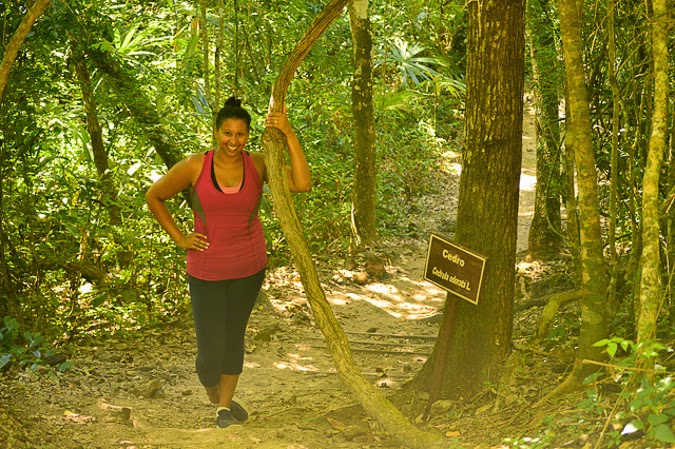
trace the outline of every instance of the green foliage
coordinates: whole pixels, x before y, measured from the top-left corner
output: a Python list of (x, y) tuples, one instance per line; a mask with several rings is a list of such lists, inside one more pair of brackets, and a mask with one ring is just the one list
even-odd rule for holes
[[(55, 3), (38, 23), (24, 45), (0, 109), (0, 290), (0, 315), (15, 315), (25, 328), (59, 342), (72, 337), (128, 332), (161, 323), (167, 317), (189, 309), (184, 270), (185, 256), (150, 216), (142, 196), (152, 182), (168, 170), (149, 144), (148, 132), (126, 107), (124, 95), (88, 58), (88, 49), (102, 49), (131, 68), (139, 90), (149, 102), (147, 108), (160, 116), (162, 132), (185, 156), (211, 148), (211, 111), (217, 108), (214, 92), (205, 91), (203, 48), (209, 44), (214, 58), (220, 17), (215, 7), (207, 12), (209, 43), (201, 42), (197, 11), (193, 3), (175, 2), (76, 1)], [(374, 53), (387, 56), (375, 73), (375, 104), (378, 138), (378, 220), (382, 236), (406, 235), (419, 198), (435, 188), (434, 177), (440, 157), (457, 136), (464, 85), (461, 78), (462, 7), (396, 2), (373, 4)], [(287, 98), (288, 114), (308, 156), (313, 176), (313, 191), (294, 198), (312, 252), (317, 255), (344, 254), (349, 245), (352, 186), (351, 79), (353, 71), (349, 20), (346, 14), (333, 23), (297, 71)], [(272, 85), (286, 56), (322, 7), (324, 2), (290, 2), (283, 5), (255, 0), (224, 10), (225, 39), (221, 48), (221, 104), (228, 95), (240, 96), (253, 116), (249, 149), (257, 152)], [(74, 44), (83, 52), (92, 80), (109, 168), (107, 175), (115, 189), (115, 199), (104, 196), (96, 166), (72, 58)], [(271, 267), (289, 262), (288, 250), (266, 193), (260, 214), (267, 233)], [(190, 229), (193, 214), (180, 196), (168, 202), (180, 228)], [(12, 13), (4, 16), (8, 37), (21, 18)], [(111, 223), (110, 207), (118, 207), (123, 225)], [(213, 59), (209, 83), (213, 91), (216, 81)]]
[[(19, 324), (14, 317), (5, 316), (2, 321), (2, 326), (0, 329), (0, 372), (4, 371), (13, 366), (20, 368), (28, 367), (33, 370), (39, 366), (44, 366), (48, 364), (47, 358), (55, 354), (54, 349), (49, 349), (44, 337), (40, 334), (27, 331), (21, 333)], [(64, 372), (72, 366), (72, 362), (62, 362), (57, 369)]]
[[(657, 342), (652, 342), (643, 348), (638, 348), (634, 342), (620, 338), (612, 338), (597, 342), (595, 346), (606, 346), (606, 350), (615, 364), (615, 374), (612, 380), (623, 386), (623, 390), (620, 394), (620, 398), (625, 401), (626, 407), (613, 418), (616, 427), (623, 430), (612, 432), (617, 446), (621, 442), (621, 435), (628, 435), (638, 432), (643, 433), (646, 439), (658, 445), (675, 443), (675, 435), (673, 431), (675, 424), (675, 380), (672, 373), (665, 373), (663, 368), (656, 364), (657, 370), (653, 373), (645, 374), (639, 371), (632, 371), (640, 358), (653, 359), (659, 360), (673, 353), (674, 349)], [(639, 386), (633, 389), (637, 376)]]
[(419, 44), (415, 43), (411, 44), (400, 38), (395, 38), (390, 47), (380, 51), (380, 57), (375, 63), (375, 67), (380, 67), (384, 66), (389, 62), (393, 63), (400, 73), (403, 86), (408, 86), (411, 81), (416, 87), (424, 80), (430, 80), (441, 75), (431, 67), (435, 65), (442, 66), (443, 62), (440, 58), (436, 58), (420, 56), (426, 49)]

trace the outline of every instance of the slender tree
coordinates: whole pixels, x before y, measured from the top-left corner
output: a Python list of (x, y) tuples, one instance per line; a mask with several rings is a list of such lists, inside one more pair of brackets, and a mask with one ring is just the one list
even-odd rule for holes
[(354, 135), (354, 174), (352, 200), (352, 230), (355, 246), (358, 247), (372, 243), (376, 237), (376, 185), (377, 175), (375, 129), (373, 106), (373, 94), (372, 73), (373, 67), (372, 36), (368, 11), (368, 0), (352, 0), (349, 4), (350, 23), (353, 43), (354, 65), (354, 72), (352, 84), (352, 104)]
[(591, 130), (591, 124), (582, 53), (582, 24), (583, 0), (558, 0), (565, 70), (567, 102), (566, 132), (565, 141), (567, 148), (574, 150), (578, 184), (578, 200), (580, 247), (581, 285), (581, 327), (575, 364), (572, 372), (557, 392), (578, 386), (587, 375), (595, 370), (595, 366), (582, 363), (585, 359), (596, 360), (602, 359), (602, 348), (595, 347), (594, 343), (607, 336), (607, 311), (605, 305), (607, 297), (608, 275), (602, 251), (603, 245), (600, 222), (600, 212), (597, 175)]
[[(316, 322), (323, 334), (341, 380), (369, 414), (381, 424), (384, 429), (401, 443), (412, 449), (428, 449), (446, 447), (445, 441), (432, 434), (421, 432), (406, 419), (361, 373), (353, 359), (347, 336), (334, 315), (321, 286), (315, 266), (303, 234), (302, 226), (296, 213), (288, 188), (285, 164), (285, 140), (282, 133), (275, 129), (267, 129), (263, 132), (262, 141), (266, 164), (269, 171), (270, 185), (275, 209), (280, 221), (281, 228), (288, 242), (296, 267), (300, 273), (303, 285)], [(332, 0), (314, 21), (307, 32), (293, 50), (282, 68), (273, 88), (271, 109), (275, 111), (282, 110), (288, 88), (297, 68), (309, 52), (313, 44), (327, 28), (341, 13), (348, 0)]]
[[(665, 152), (668, 135), (669, 75), (668, 25), (668, 8), (666, 0), (652, 0), (653, 10), (651, 17), (652, 52), (653, 58), (654, 100), (647, 163), (643, 179), (642, 208), (642, 240), (643, 244), (641, 258), (642, 271), (640, 284), (639, 307), (639, 314), (637, 326), (637, 339), (639, 350), (642, 351), (647, 343), (654, 338), (657, 320), (662, 303), (663, 296), (661, 280), (659, 188), (660, 174)], [(640, 358), (638, 364), (643, 368), (653, 368), (653, 358)]]
[(26, 37), (30, 31), (34, 23), (40, 16), (44, 14), (45, 10), (49, 7), (51, 0), (36, 0), (26, 13), (12, 37), (9, 43), (5, 46), (3, 58), (0, 64), (0, 99), (3, 95), (10, 75), (11, 68), (18, 54), (20, 48)]
[(111, 54), (99, 48), (89, 46), (88, 51), (89, 58), (96, 67), (107, 76), (122, 103), (126, 105), (132, 116), (141, 126), (150, 142), (167, 167), (171, 167), (181, 159), (181, 154), (175, 146), (174, 141), (163, 124), (152, 102), (137, 83), (133, 70), (127, 66), (124, 62), (114, 58)]
[(215, 115), (220, 107), (218, 104), (214, 104), (211, 86), (211, 71), (210, 48), (210, 39), (208, 30), (207, 11), (207, 4), (206, 0), (200, 0), (199, 5), (199, 26), (200, 40), (203, 58), (202, 65), (203, 68), (204, 92), (210, 110), (213, 117), (213, 123), (215, 123)]
[(72, 41), (73, 56), (73, 60), (75, 67), (76, 76), (80, 84), (85, 112), (87, 129), (90, 136), (94, 162), (101, 184), (101, 193), (108, 210), (111, 224), (117, 226), (122, 224), (120, 209), (116, 203), (117, 197), (115, 185), (109, 170), (108, 155), (104, 145), (102, 129), (98, 117), (97, 106), (95, 98), (89, 70), (87, 66), (85, 58), (78, 44), (74, 40)]
[(559, 75), (558, 48), (556, 41), (556, 32), (550, 4), (547, 0), (528, 2), (528, 25), (530, 40), (530, 48), (534, 88), (536, 135), (536, 154), (537, 158), (536, 173), (537, 181), (535, 195), (535, 207), (528, 238), (528, 253), (535, 258), (558, 255), (562, 244), (561, 234), (560, 191), (556, 184), (560, 184), (560, 131), (558, 115), (560, 98), (559, 93), (560, 79)]

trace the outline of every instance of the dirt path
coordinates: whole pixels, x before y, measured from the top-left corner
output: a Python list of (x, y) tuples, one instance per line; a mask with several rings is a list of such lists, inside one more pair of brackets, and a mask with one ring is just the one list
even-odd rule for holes
[[(65, 374), (22, 372), (15, 381), (0, 382), (0, 448), (107, 449), (220, 448), (300, 449), (339, 448), (398, 448), (360, 411), (339, 380), (319, 331), (314, 327), (303, 298), (302, 287), (295, 274), (279, 270), (269, 275), (265, 290), (267, 300), (254, 312), (248, 332), (246, 366), (238, 387), (238, 397), (253, 413), (247, 425), (223, 430), (213, 428), (215, 408), (209, 404), (194, 372), (194, 339), (189, 316), (180, 317), (180, 321), (166, 324), (165, 329), (78, 348), (71, 358), (76, 366)], [(438, 330), (438, 312), (444, 302), (445, 292), (422, 280), (427, 242), (423, 239), (400, 243), (392, 251), (384, 280), (360, 286), (351, 278), (361, 267), (323, 272), (324, 287), (338, 319), (349, 334), (357, 364), (378, 387), (392, 392), (413, 376), (426, 360)], [(534, 129), (531, 114), (527, 114), (525, 128), (518, 249), (525, 250), (534, 197)], [(457, 179), (450, 174), (439, 197), (425, 199), (431, 204), (444, 204), (443, 208), (434, 207), (420, 219), (418, 228), (427, 233), (448, 218), (456, 204)], [(449, 442), (466, 433), (442, 403), (425, 427), (430, 431), (446, 433)], [(478, 422), (473, 440), (482, 441), (466, 447), (499, 447), (501, 435), (488, 429), (500, 421), (491, 417), (487, 424)], [(418, 404), (413, 401), (402, 412), (410, 414)], [(420, 338), (397, 338), (390, 335), (416, 336)]]

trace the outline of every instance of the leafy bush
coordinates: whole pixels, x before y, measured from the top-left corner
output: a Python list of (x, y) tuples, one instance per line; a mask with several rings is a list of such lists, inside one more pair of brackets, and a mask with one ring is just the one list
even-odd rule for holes
[[(53, 357), (57, 353), (47, 347), (44, 336), (40, 334), (27, 331), (22, 333), (19, 329), (19, 324), (14, 317), (7, 316), (3, 318), (3, 326), (0, 330), (0, 371), (6, 370), (12, 365), (22, 368), (28, 366), (32, 369), (49, 364), (50, 357)], [(73, 363), (67, 361), (62, 363), (58, 367), (59, 371), (66, 371)]]
[[(675, 443), (675, 434), (672, 429), (675, 425), (675, 380), (671, 373), (666, 373), (657, 363), (655, 372), (647, 375), (641, 372), (632, 370), (639, 358), (651, 358), (656, 359), (665, 354), (672, 354), (674, 349), (663, 345), (658, 342), (652, 342), (639, 351), (636, 344), (632, 341), (621, 338), (614, 338), (598, 341), (595, 346), (606, 346), (606, 350), (615, 364), (614, 373), (614, 380), (624, 386), (620, 396), (627, 403), (626, 407), (614, 416), (613, 423), (616, 430), (610, 434), (617, 446), (621, 441), (622, 436), (634, 434), (641, 435), (661, 448), (665, 443), (670, 444)], [(636, 388), (632, 386), (636, 381), (640, 385)], [(640, 376), (639, 381), (635, 380), (636, 374)], [(625, 370), (617, 369), (624, 366)]]

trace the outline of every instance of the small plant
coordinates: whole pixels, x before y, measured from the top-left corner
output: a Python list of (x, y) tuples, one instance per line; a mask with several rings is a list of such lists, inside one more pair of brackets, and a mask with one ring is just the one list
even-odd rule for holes
[[(55, 355), (55, 351), (47, 347), (44, 336), (38, 333), (34, 333), (28, 331), (21, 333), (19, 329), (19, 324), (14, 317), (5, 316), (2, 322), (3, 326), (0, 329), (0, 371), (4, 371), (13, 365), (22, 368), (28, 366), (33, 370), (39, 366), (49, 365), (49, 359)], [(67, 361), (62, 363), (58, 366), (58, 370), (63, 372), (72, 366), (72, 362)]]
[[(673, 353), (673, 348), (667, 347), (657, 342), (653, 342), (647, 345), (639, 352), (637, 346), (634, 342), (620, 338), (600, 340), (595, 346), (606, 346), (606, 350), (613, 362), (615, 367), (614, 380), (622, 384), (624, 389), (620, 396), (627, 401), (627, 407), (616, 415), (615, 421), (616, 427), (622, 428), (621, 435), (636, 434), (643, 434), (649, 440), (659, 445), (675, 443), (675, 434), (672, 430), (675, 426), (675, 380), (671, 374), (656, 370), (653, 374), (641, 376), (638, 387), (628, 388), (633, 380), (631, 368), (635, 366), (638, 357), (656, 358), (664, 352)], [(617, 357), (620, 348), (624, 357)], [(617, 370), (620, 366), (626, 370)], [(621, 443), (619, 438), (616, 444)]]

